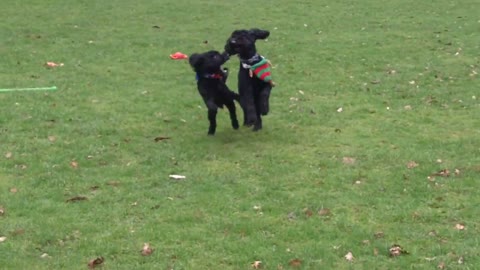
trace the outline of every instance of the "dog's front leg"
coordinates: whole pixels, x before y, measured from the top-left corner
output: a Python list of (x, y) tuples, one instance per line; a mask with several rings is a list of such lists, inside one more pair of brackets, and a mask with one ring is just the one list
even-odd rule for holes
[(216, 121), (217, 109), (208, 109), (208, 117), (210, 126), (209, 127), (208, 131), (208, 135), (214, 135), (216, 130)]

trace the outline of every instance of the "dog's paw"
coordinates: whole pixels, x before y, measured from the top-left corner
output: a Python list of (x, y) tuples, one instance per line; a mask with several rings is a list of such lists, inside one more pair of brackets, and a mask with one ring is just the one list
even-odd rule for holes
[(237, 130), (239, 127), (239, 125), (238, 120), (232, 120), (232, 124), (231, 122), (233, 129)]

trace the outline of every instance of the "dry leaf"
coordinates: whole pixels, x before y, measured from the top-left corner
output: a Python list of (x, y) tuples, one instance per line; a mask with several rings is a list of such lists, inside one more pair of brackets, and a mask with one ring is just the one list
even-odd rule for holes
[(399, 256), (403, 254), (407, 254), (409, 253), (405, 250), (399, 245), (394, 244), (389, 250), (390, 256), (393, 257)]
[(255, 269), (260, 269), (262, 266), (262, 262), (260, 261), (255, 261), (250, 265)]
[(383, 238), (385, 236), (384, 233), (385, 232), (380, 231), (378, 233), (377, 231), (374, 235), (375, 238), (380, 239), (378, 238)]
[(48, 140), (51, 142), (55, 142), (56, 141), (56, 137), (54, 136), (48, 136)]
[(352, 261), (355, 259), (352, 253), (353, 252), (349, 252), (344, 256), (346, 260), (351, 262)]
[(348, 164), (350, 165), (355, 163), (356, 159), (351, 157), (343, 157), (342, 161), (344, 164)]
[(289, 263), (290, 266), (293, 267), (298, 268), (296, 267), (301, 267), (302, 263), (302, 261), (300, 259), (296, 258), (294, 259), (292, 259)]
[(407, 168), (410, 169), (414, 168), (420, 165), (418, 164), (414, 161), (409, 161), (407, 164)]
[(156, 142), (158, 142), (164, 140), (171, 139), (171, 137), (170, 137), (161, 136), (157, 137), (153, 140)]
[(443, 261), (439, 263), (437, 267), (439, 269), (446, 269), (446, 266), (444, 262)]
[(465, 229), (465, 225), (463, 224), (458, 223), (458, 224), (455, 225), (455, 229), (460, 230), (464, 230)]
[(148, 256), (152, 254), (153, 250), (150, 245), (149, 243), (144, 243), (144, 245), (142, 249), (141, 254), (144, 256)]
[(374, 248), (373, 252), (374, 256), (378, 256), (379, 252), (377, 248)]
[(341, 113), (342, 111), (343, 113), (343, 108), (341, 107), (337, 109), (337, 112)]
[(50, 257), (47, 253), (43, 253), (40, 257), (41, 258), (49, 258)]
[(169, 175), (170, 178), (177, 180), (185, 179), (186, 177), (187, 176), (179, 175)]
[(14, 187), (10, 189), (10, 192), (13, 193), (17, 193), (18, 191), (18, 189)]
[(6, 153), (5, 154), (5, 158), (9, 159), (12, 158), (13, 155), (12, 152), (8, 152)]
[(455, 175), (459, 175), (460, 174), (460, 170), (459, 169), (455, 169), (454, 172)]
[(2, 236), (0, 238), (0, 243), (5, 241), (7, 238), (8, 237)]
[(312, 216), (313, 215), (313, 211), (307, 208), (303, 209), (304, 212), (306, 217), (308, 218)]
[(0, 206), (0, 216), (3, 216), (5, 213), (5, 208), (2, 206)]
[(78, 167), (78, 162), (76, 161), (71, 161), (70, 164), (71, 167), (75, 169), (79, 168)]
[(69, 199), (66, 200), (66, 202), (74, 202), (79, 201), (88, 200), (88, 198), (84, 196), (77, 196), (73, 197)]
[(323, 216), (327, 216), (331, 214), (331, 213), (330, 209), (326, 208), (323, 208), (318, 211), (318, 215)]
[(405, 105), (404, 108), (406, 110), (411, 110), (412, 109), (411, 105)]
[(450, 175), (450, 171), (447, 169), (442, 169), (444, 170), (440, 170), (439, 172), (431, 174), (429, 177), (433, 178), (434, 176), (449, 177)]
[(88, 266), (88, 267), (92, 269), (104, 263), (104, 258), (102, 257), (98, 257), (95, 259), (93, 259), (89, 261)]
[(464, 262), (464, 257), (462, 256), (460, 256), (457, 262), (459, 264), (463, 264)]

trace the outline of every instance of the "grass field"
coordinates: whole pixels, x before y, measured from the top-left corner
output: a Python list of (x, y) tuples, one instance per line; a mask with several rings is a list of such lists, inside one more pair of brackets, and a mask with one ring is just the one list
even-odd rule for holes
[[(89, 261), (101, 256), (105, 259), (98, 269), (253, 269), (252, 262), (261, 261), (261, 269), (480, 269), (480, 235), (478, 183), (480, 176), (480, 47), (478, 1), (419, 1), (403, 0), (381, 1), (249, 1), (172, 1), (2, 0), (2, 18), (0, 22), (0, 88), (12, 88), (58, 86), (58, 91), (0, 91), (0, 269), (86, 269)], [(235, 131), (230, 126), (227, 111), (219, 112), (217, 135), (206, 136), (208, 125), (205, 107), (196, 89), (194, 74), (186, 61), (172, 61), (167, 55), (179, 51), (189, 54), (213, 49), (222, 50), (225, 40), (234, 29), (256, 27), (272, 31), (268, 41), (257, 41), (258, 50), (272, 61), (277, 87), (273, 90), (270, 114), (264, 118), (264, 130), (256, 133), (246, 128)], [(398, 243), (409, 254), (391, 258), (389, 248)], [(238, 69), (238, 58), (233, 58), (226, 64), (234, 74)], [(145, 242), (154, 249), (148, 257), (140, 253)], [(45, 68), (47, 60), (65, 64), (61, 67)], [(185, 180), (169, 179), (170, 174), (185, 175)], [(236, 75), (227, 82), (236, 91)], [(448, 176), (434, 174), (448, 168)], [(353, 254), (353, 262), (344, 257), (349, 251)], [(171, 139), (154, 141), (161, 136)]]

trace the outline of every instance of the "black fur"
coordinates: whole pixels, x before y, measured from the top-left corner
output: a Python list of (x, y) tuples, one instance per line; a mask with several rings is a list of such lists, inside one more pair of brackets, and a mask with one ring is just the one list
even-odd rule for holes
[(234, 129), (238, 129), (239, 125), (236, 114), (236, 109), (234, 100), (239, 100), (239, 96), (227, 87), (226, 82), (228, 75), (228, 71), (226, 68), (222, 70), (221, 65), (225, 63), (229, 58), (227, 53), (220, 54), (218, 51), (209, 51), (201, 54), (195, 53), (189, 57), (189, 62), (196, 73), (197, 79), (197, 88), (207, 107), (208, 111), (208, 116), (209, 124), (208, 135), (214, 135), (216, 130), (216, 117), (218, 108), (223, 108), (224, 104), (229, 111), (232, 126)]
[(269, 111), (269, 99), (272, 88), (272, 85), (259, 79), (255, 76), (251, 77), (249, 73), (249, 69), (244, 67), (242, 64), (253, 65), (261, 61), (261, 57), (257, 52), (255, 44), (257, 39), (265, 39), (270, 35), (269, 31), (258, 29), (251, 29), (249, 30), (235, 30), (228, 39), (225, 46), (225, 52), (231, 55), (238, 55), (240, 62), (240, 66), (238, 76), (238, 89), (240, 97), (240, 103), (244, 112), (244, 125), (250, 126), (253, 125), (253, 130), (258, 132), (262, 127), (262, 115), (267, 115)]

